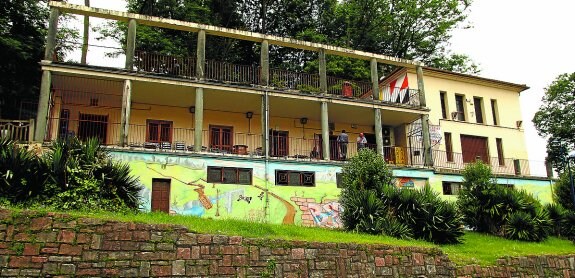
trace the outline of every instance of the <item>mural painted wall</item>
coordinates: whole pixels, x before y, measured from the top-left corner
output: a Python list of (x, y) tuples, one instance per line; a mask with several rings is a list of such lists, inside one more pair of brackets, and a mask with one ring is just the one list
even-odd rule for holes
[[(341, 190), (337, 186), (337, 173), (341, 172), (341, 168), (335, 164), (323, 163), (312, 164), (303, 162), (287, 161), (270, 161), (267, 165), (267, 179), (266, 175), (266, 164), (263, 160), (245, 159), (230, 157), (187, 156), (164, 153), (119, 152), (114, 150), (112, 156), (129, 164), (133, 174), (137, 176), (144, 188), (141, 194), (144, 210), (151, 210), (152, 183), (153, 179), (170, 179), (170, 190), (169, 207), (171, 213), (218, 219), (230, 218), (279, 224), (290, 224), (339, 228), (342, 224), (339, 216), (342, 210), (338, 201)], [(393, 169), (396, 185), (403, 188), (421, 188), (428, 182), (433, 189), (441, 193), (443, 181), (458, 183), (462, 181), (461, 175), (436, 174), (432, 170), (420, 169)], [(252, 169), (252, 185), (207, 183), (207, 170), (209, 166), (247, 168)], [(501, 184), (513, 184), (515, 188), (526, 190), (543, 202), (551, 202), (551, 181), (504, 178), (497, 181)], [(315, 187), (275, 185), (275, 171), (303, 171), (315, 173)], [(444, 199), (455, 200), (456, 196), (442, 195)]]

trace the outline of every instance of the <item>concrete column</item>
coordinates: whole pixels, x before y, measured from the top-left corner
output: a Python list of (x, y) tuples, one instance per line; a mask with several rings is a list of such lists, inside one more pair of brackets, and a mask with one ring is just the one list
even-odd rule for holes
[(382, 122), (381, 109), (379, 108), (374, 108), (374, 117), (375, 127), (376, 143), (377, 153), (381, 155), (383, 155), (383, 141), (382, 126)]
[(135, 49), (136, 31), (137, 23), (135, 19), (130, 19), (128, 23), (128, 31), (126, 41), (126, 54), (125, 69), (130, 71), (133, 70), (134, 63)]
[(322, 140), (322, 147), (323, 159), (329, 161), (330, 159), (329, 137), (329, 127), (328, 110), (328, 106), (327, 102), (323, 101), (321, 103), (321, 118)]
[[(81, 55), (81, 64), (86, 64), (88, 47), (89, 39), (89, 16), (85, 15), (84, 17), (83, 28), (83, 41)], [(85, 6), (89, 7), (90, 5), (90, 0), (85, 0)]]
[(46, 136), (47, 124), (49, 107), (50, 99), (51, 75), (51, 71), (43, 71), (40, 90), (40, 94), (39, 98), (34, 139), (35, 142), (43, 142)]
[[(433, 156), (431, 146), (431, 142), (429, 128), (429, 115), (421, 115), (422, 129), (422, 135), (424, 151), (424, 160), (425, 166), (433, 166)], [(426, 103), (424, 83), (423, 76), (423, 71), (421, 66), (417, 66), (416, 68), (418, 88), (419, 92), (419, 99), (421, 107), (426, 107)]]
[(431, 147), (431, 143), (429, 129), (429, 115), (426, 114), (421, 116), (421, 120), (422, 124), (421, 126), (422, 130), (423, 143), (424, 151), (424, 165), (429, 167), (433, 166), (433, 156)]
[(46, 41), (46, 46), (45, 51), (44, 60), (48, 60), (53, 61), (55, 49), (57, 32), (58, 26), (57, 28), (60, 13), (58, 9), (56, 8), (51, 8), (49, 20), (49, 24), (47, 36)]
[(320, 48), (319, 53), (319, 66), (320, 86), (320, 92), (326, 94), (327, 92), (327, 80), (326, 63), (325, 50)]
[(205, 30), (201, 30), (198, 32), (197, 41), (197, 51), (196, 72), (196, 76), (198, 80), (203, 80), (205, 75), (205, 49), (206, 37)]
[(262, 154), (267, 158), (269, 155), (268, 148), (269, 150), (269, 97), (266, 91), (265, 93), (262, 97), (261, 104), (262, 102), (261, 111), (261, 117), (262, 147)]
[(131, 97), (132, 87), (131, 80), (125, 80), (124, 85), (122, 101), (121, 119), (120, 142), (120, 146), (124, 147), (128, 143), (129, 123), (131, 108)]
[(379, 80), (377, 64), (377, 60), (373, 57), (370, 62), (371, 73), (372, 89), (373, 100), (378, 100), (380, 99), (379, 88)]
[(203, 118), (204, 106), (203, 99), (204, 101), (203, 94), (203, 88), (197, 87), (195, 93), (195, 108), (194, 141), (194, 150), (199, 153), (202, 149), (203, 144), (202, 140), (203, 128)]
[(417, 81), (419, 93), (420, 106), (423, 107), (427, 106), (426, 105), (426, 102), (424, 84), (423, 75), (423, 71), (421, 66), (417, 66), (416, 68), (417, 76)]
[(260, 85), (264, 86), (268, 86), (269, 84), (269, 44), (267, 40), (263, 40), (261, 44), (260, 63), (260, 71), (261, 69), (260, 78)]

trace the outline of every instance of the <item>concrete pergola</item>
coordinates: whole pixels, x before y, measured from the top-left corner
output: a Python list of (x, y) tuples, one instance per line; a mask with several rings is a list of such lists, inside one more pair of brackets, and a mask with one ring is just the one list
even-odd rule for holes
[[(370, 61), (373, 100), (379, 100), (379, 78), (377, 70), (378, 63), (416, 69), (417, 74), (420, 106), (426, 107), (425, 93), (423, 79), (423, 63), (416, 61), (323, 44), (270, 35), (190, 22), (91, 7), (52, 1), (49, 4), (51, 9), (44, 61), (49, 63), (52, 59), (55, 49), (58, 18), (62, 12), (119, 21), (128, 22), (128, 29), (126, 41), (126, 54), (125, 69), (129, 71), (133, 70), (137, 24), (197, 33), (198, 37), (197, 43), (196, 78), (204, 81), (205, 51), (206, 35), (217, 36), (261, 43), (260, 63), (261, 69), (260, 81), (265, 89), (269, 84), (269, 44), (296, 49), (319, 52), (319, 62), (320, 92), (327, 93), (326, 54)], [(43, 140), (46, 132), (48, 108), (50, 94), (51, 72), (45, 69), (43, 73), (34, 140), (39, 142)], [(125, 80), (122, 104), (120, 145), (124, 145), (128, 134), (131, 92), (131, 80)], [(428, 114), (421, 114), (422, 132), (425, 151), (425, 166), (432, 166), (431, 147), (428, 118)], [(383, 144), (381, 108), (375, 106), (374, 113), (376, 142), (378, 154), (383, 154)], [(196, 90), (195, 126), (203, 126), (203, 89), (200, 85)], [(327, 101), (321, 101), (321, 133), (323, 138), (329, 138), (328, 111), (328, 105)], [(267, 93), (262, 96), (262, 125), (267, 131), (269, 124), (269, 101)], [(201, 149), (202, 143), (202, 130), (197, 128), (194, 132), (195, 149)], [(322, 150), (324, 159), (330, 159), (329, 140), (323, 140)], [(263, 132), (263, 152), (268, 156), (269, 137), (268, 132)]]

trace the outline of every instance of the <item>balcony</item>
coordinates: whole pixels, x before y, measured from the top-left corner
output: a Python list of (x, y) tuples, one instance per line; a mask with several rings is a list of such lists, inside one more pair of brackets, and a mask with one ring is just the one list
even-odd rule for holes
[[(187, 80), (194, 82), (205, 82), (227, 86), (238, 86), (250, 88), (263, 88), (261, 68), (259, 65), (243, 65), (214, 60), (206, 60), (204, 66), (204, 77), (200, 80), (197, 76), (197, 58), (189, 56), (177, 56), (141, 51), (135, 51), (133, 72), (148, 76), (162, 78), (173, 78)], [(372, 102), (408, 108), (421, 108), (418, 89), (402, 88), (384, 89), (382, 100), (373, 100), (371, 82), (367, 80), (354, 80), (331, 76), (326, 76), (327, 84), (327, 92), (322, 94), (320, 88), (320, 74), (292, 71), (278, 68), (269, 68), (269, 84), (265, 87), (269, 90), (292, 94), (321, 95), (353, 101)], [(109, 70), (126, 71), (123, 67), (110, 67), (108, 60), (105, 67), (98, 64), (84, 65), (77, 61), (54, 61), (54, 64), (81, 66), (90, 66), (90, 68), (101, 68)], [(92, 51), (107, 51), (104, 46), (90, 45)], [(117, 58), (118, 62), (110, 64), (121, 64), (121, 59)]]

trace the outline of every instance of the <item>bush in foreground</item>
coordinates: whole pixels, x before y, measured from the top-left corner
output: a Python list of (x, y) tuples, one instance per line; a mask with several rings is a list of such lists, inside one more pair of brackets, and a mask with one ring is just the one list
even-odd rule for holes
[(82, 142), (75, 138), (55, 141), (44, 156), (38, 157), (33, 153), (11, 142), (0, 142), (0, 191), (8, 203), (14, 205), (45, 205), (64, 210), (73, 209), (78, 210), (85, 209), (89, 210), (96, 209), (117, 211), (124, 210), (135, 210), (139, 208), (138, 194), (141, 188), (137, 179), (131, 175), (128, 165), (112, 161), (107, 152), (100, 147), (99, 143), (95, 138)]
[(343, 207), (342, 220), (346, 229), (372, 234), (383, 234), (399, 238), (415, 238), (437, 243), (458, 243), (463, 233), (463, 224), (454, 204), (441, 200), (438, 194), (432, 191), (429, 186), (418, 190), (400, 189), (395, 186), (391, 170), (387, 166), (382, 157), (370, 150), (363, 150), (343, 168), (343, 187), (340, 201)]
[(530, 241), (543, 241), (553, 232), (553, 223), (549, 216), (549, 212), (542, 207), (539, 201), (530, 194), (524, 191), (507, 188), (497, 184), (490, 167), (479, 160), (478, 162), (467, 165), (463, 173), (463, 186), (457, 202), (459, 209), (463, 215), (465, 224), (472, 229), (481, 232), (505, 237), (511, 239)]

